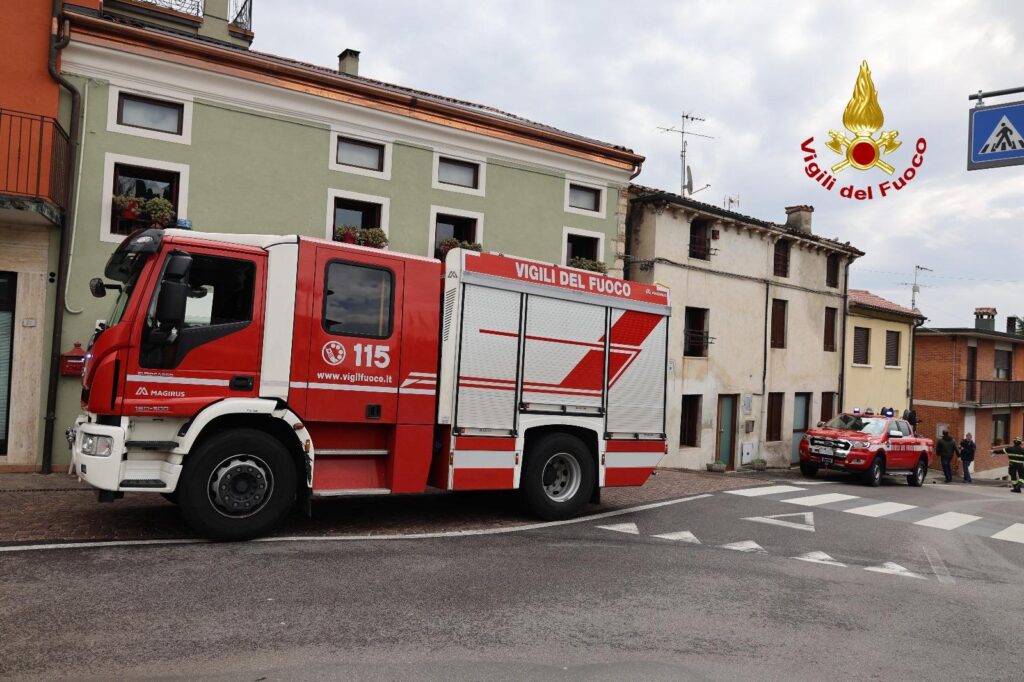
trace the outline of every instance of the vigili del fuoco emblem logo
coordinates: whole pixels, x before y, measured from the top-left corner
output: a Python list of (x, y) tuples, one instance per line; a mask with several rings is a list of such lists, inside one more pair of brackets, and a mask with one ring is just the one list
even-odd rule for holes
[(830, 192), (834, 189), (841, 174), (848, 169), (866, 171), (876, 168), (893, 178), (858, 187), (855, 182), (841, 186), (838, 193), (844, 198), (862, 200), (881, 198), (902, 190), (914, 179), (923, 162), (927, 144), (924, 138), (917, 139), (910, 165), (897, 175), (895, 166), (883, 159), (903, 146), (897, 130), (883, 131), (884, 117), (867, 62), (862, 61), (851, 98), (843, 114), (843, 124), (850, 134), (830, 129), (825, 147), (841, 158), (829, 166), (823, 157), (819, 160), (812, 136), (802, 143), (806, 175)]

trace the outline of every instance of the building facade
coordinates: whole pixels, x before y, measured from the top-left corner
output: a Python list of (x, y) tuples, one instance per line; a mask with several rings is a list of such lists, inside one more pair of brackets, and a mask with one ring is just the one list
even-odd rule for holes
[(876, 411), (883, 407), (892, 407), (900, 414), (909, 406), (912, 387), (914, 328), (925, 320), (919, 313), (863, 290), (849, 289), (846, 329), (846, 372), (843, 397), (841, 404), (844, 410), (871, 408)]
[(804, 431), (821, 419), (830, 418), (837, 409), (842, 384), (845, 295), (849, 264), (863, 253), (848, 245), (812, 234), (810, 206), (787, 207), (787, 224), (777, 224), (745, 216), (674, 194), (633, 186), (627, 229), (627, 278), (670, 287), (673, 310), (669, 333), (668, 426), (669, 451), (661, 466), (699, 468), (716, 460), (733, 469), (762, 457), (771, 466), (785, 466), (798, 461), (797, 445)]
[(919, 421), (919, 431), (931, 437), (938, 437), (946, 429), (958, 441), (970, 432), (978, 444), (974, 470), (981, 476), (999, 477), (1006, 474), (1008, 463), (1006, 456), (992, 451), (1024, 433), (1024, 326), (1017, 317), (1007, 317), (1005, 331), (996, 331), (996, 308), (978, 308), (975, 312), (975, 326), (971, 328), (919, 328), (916, 333), (913, 406)]
[[(332, 69), (252, 51), (251, 3), (120, 0), (67, 0), (62, 11), (70, 27), (70, 41), (61, 53), (61, 72), (80, 94), (81, 139), (70, 215), (68, 284), (59, 291), (51, 287), (48, 304), (64, 307), (64, 328), (59, 349), (87, 342), (97, 322), (107, 317), (109, 302), (91, 298), (87, 285), (125, 235), (162, 215), (198, 231), (297, 234), (332, 239), (378, 227), (395, 250), (434, 257), (453, 240), (489, 250), (566, 264), (580, 262), (621, 275), (625, 213), (622, 192), (644, 159), (629, 150), (539, 124), (493, 108), (377, 81), (359, 75), (359, 52), (345, 49)], [(60, 380), (55, 424), (69, 425), (78, 411), (79, 382), (73, 377)], [(21, 457), (35, 463), (41, 454), (27, 447)], [(54, 462), (66, 461), (65, 449), (58, 447)]]

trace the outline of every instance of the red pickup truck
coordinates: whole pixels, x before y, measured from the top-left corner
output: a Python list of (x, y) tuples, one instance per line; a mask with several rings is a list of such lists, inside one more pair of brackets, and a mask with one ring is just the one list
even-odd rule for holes
[(923, 485), (934, 451), (933, 439), (918, 436), (907, 421), (889, 416), (842, 413), (823, 425), (808, 430), (799, 444), (801, 474), (807, 477), (814, 477), (820, 469), (840, 470), (862, 476), (870, 486), (879, 486), (883, 475), (905, 472), (909, 485), (917, 487)]

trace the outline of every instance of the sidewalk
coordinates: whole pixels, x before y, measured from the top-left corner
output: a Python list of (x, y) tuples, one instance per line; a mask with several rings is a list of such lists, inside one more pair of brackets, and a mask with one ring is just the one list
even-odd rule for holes
[[(96, 491), (66, 474), (0, 474), (0, 545), (27, 543), (188, 538), (196, 535), (182, 522), (175, 506), (155, 493), (129, 493), (113, 503), (97, 503)], [(276, 534), (330, 536), (428, 533), (486, 528), (497, 528), (536, 523), (537, 519), (522, 514), (514, 491), (486, 491), (324, 499), (314, 501), (312, 520), (295, 512)], [(598, 513), (657, 501), (760, 484), (749, 475), (715, 474), (676, 470), (660, 470), (641, 488), (610, 488), (602, 491), (602, 504), (588, 508), (588, 513)]]

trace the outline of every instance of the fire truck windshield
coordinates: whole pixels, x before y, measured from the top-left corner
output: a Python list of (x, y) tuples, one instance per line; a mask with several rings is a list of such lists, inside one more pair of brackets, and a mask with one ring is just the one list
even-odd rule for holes
[(839, 429), (856, 431), (871, 435), (879, 435), (885, 432), (886, 419), (882, 418), (867, 417), (851, 414), (840, 414), (828, 422), (826, 426)]

